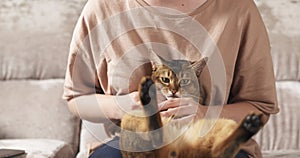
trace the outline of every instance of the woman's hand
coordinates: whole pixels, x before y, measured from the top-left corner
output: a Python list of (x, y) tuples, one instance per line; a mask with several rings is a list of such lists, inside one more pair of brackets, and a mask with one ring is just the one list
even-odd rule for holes
[(206, 111), (206, 107), (193, 100), (192, 98), (173, 98), (160, 103), (159, 106), (160, 111), (161, 109), (161, 116), (166, 117), (174, 117), (175, 119), (184, 120), (191, 120), (195, 118), (203, 118), (205, 115)]

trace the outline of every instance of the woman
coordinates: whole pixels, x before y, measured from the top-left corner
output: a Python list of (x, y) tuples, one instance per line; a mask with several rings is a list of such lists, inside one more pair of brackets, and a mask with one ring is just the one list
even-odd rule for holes
[[(184, 55), (188, 60), (192, 60), (199, 56), (207, 55), (210, 60), (214, 61), (216, 53), (222, 59), (225, 83), (223, 89), (217, 87), (217, 82), (211, 78), (216, 78), (211, 74), (218, 74), (219, 70), (213, 66), (207, 68), (201, 75), (200, 80), (201, 93), (204, 97), (204, 101), (200, 103), (190, 101), (185, 103), (181, 98), (161, 102), (164, 106), (162, 116), (180, 115), (188, 117), (203, 117), (208, 109), (208, 105), (223, 105), (220, 117), (230, 118), (238, 122), (246, 116), (251, 111), (264, 113), (263, 119), (266, 124), (270, 114), (278, 113), (276, 101), (275, 83), (270, 52), (270, 45), (264, 24), (255, 5), (252, 0), (180, 0), (176, 1), (166, 0), (128, 0), (124, 1), (112, 0), (108, 1), (100, 0), (89, 0), (84, 8), (76, 26), (70, 48), (70, 52), (66, 76), (64, 96), (72, 113), (85, 120), (101, 123), (107, 123), (113, 120), (120, 120), (125, 113), (139, 107), (137, 89), (140, 78), (151, 73), (151, 67), (147, 62), (147, 57), (142, 53), (151, 46), (157, 52), (176, 59), (178, 55), (170, 53), (165, 53), (165, 50), (176, 50)], [(118, 145), (118, 137), (100, 147), (90, 157), (121, 157), (119, 150), (110, 146)], [(251, 139), (236, 157), (261, 157), (260, 151), (256, 143)], [(221, 93), (221, 102), (215, 101)], [(214, 47), (210, 53), (208, 48)], [(198, 107), (197, 113), (193, 110)], [(215, 44), (206, 44), (211, 42)]]

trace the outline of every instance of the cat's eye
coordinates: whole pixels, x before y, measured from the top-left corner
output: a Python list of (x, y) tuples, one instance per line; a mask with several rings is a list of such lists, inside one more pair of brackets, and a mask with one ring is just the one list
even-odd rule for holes
[(180, 86), (185, 86), (189, 84), (190, 82), (190, 80), (188, 79), (184, 79), (180, 80), (180, 84), (179, 82)]
[(166, 77), (161, 77), (161, 81), (168, 84), (169, 82), (170, 84), (170, 79)]

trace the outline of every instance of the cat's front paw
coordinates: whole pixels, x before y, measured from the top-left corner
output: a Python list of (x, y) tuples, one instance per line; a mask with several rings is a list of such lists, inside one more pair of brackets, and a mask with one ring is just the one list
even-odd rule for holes
[(153, 95), (157, 95), (155, 93), (155, 88), (153, 80), (149, 77), (146, 77), (142, 78), (139, 91), (140, 95), (140, 99), (142, 103), (142, 105), (146, 105), (150, 103), (150, 101), (152, 100), (150, 99), (156, 97)]
[(249, 132), (253, 134), (255, 134), (260, 130), (263, 125), (262, 118), (262, 114), (258, 114), (252, 113), (254, 114), (249, 114), (243, 121), (243, 122), (242, 126)]

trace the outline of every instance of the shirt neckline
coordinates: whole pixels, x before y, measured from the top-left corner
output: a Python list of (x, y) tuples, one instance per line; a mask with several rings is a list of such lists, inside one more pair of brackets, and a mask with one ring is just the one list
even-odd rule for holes
[[(134, 0), (142, 7), (144, 7), (151, 12), (160, 16), (162, 16), (170, 18), (183, 18), (189, 16), (194, 16), (198, 14), (210, 5), (214, 0), (208, 0), (198, 7), (187, 13), (185, 13), (178, 11), (174, 9), (168, 9), (173, 11), (172, 12), (177, 13), (175, 14), (169, 14), (161, 11), (161, 10), (163, 7), (158, 7), (149, 5), (145, 0)], [(151, 10), (148, 9), (151, 8)], [(159, 9), (157, 8), (161, 8)]]

